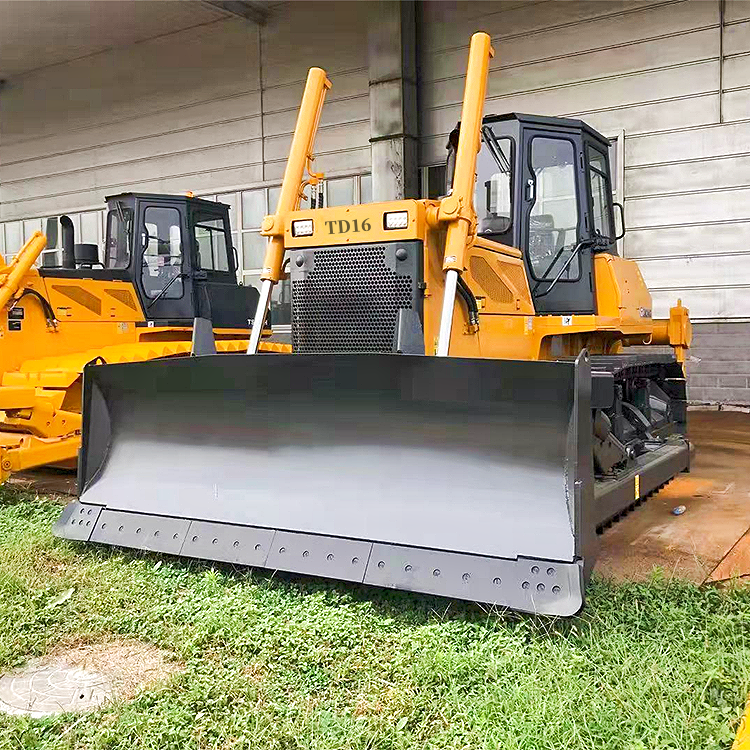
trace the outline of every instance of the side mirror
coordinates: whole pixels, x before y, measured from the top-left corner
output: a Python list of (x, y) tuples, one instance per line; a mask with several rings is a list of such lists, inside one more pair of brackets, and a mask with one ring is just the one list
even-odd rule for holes
[(614, 202), (612, 207), (618, 208), (620, 216), (621, 231), (617, 232), (615, 237), (615, 241), (618, 241), (624, 237), (625, 233), (625, 223), (624, 208), (622, 204), (618, 202)]
[(52, 249), (57, 248), (58, 242), (58, 221), (57, 217), (51, 217), (46, 220), (45, 234), (47, 239), (47, 248)]

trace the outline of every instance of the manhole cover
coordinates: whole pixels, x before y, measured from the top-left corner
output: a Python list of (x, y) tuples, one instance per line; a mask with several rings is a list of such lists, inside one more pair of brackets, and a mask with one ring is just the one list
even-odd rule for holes
[(86, 711), (98, 707), (112, 696), (112, 685), (108, 678), (100, 674), (61, 662), (54, 664), (30, 664), (17, 672), (0, 677), (0, 709), (9, 714), (42, 717), (68, 711)]

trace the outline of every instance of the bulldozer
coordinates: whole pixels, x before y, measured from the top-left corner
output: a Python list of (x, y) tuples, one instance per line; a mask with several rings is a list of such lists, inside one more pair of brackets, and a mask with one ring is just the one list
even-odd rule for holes
[[(47, 464), (75, 467), (80, 444), (82, 373), (87, 362), (127, 362), (187, 355), (206, 344), (219, 352), (245, 352), (258, 297), (257, 290), (236, 284), (237, 260), (232, 246), (228, 206), (190, 196), (126, 193), (107, 198), (107, 225), (104, 257), (101, 261), (97, 244), (76, 243), (74, 225), (68, 216), (48, 221), (47, 236), (36, 231), (7, 266), (0, 266), (0, 481), (4, 481), (13, 473)], [(60, 228), (62, 249), (60, 263), (35, 266), (48, 243), (56, 247)]]
[[(265, 218), (261, 232), (269, 239), (248, 354), (90, 366), (85, 369), (83, 442), (79, 467), (79, 497), (64, 510), (54, 528), (58, 537), (330, 578), (472, 601), (539, 614), (568, 616), (580, 611), (597, 551), (598, 533), (690, 465), (684, 363), (692, 335), (688, 310), (678, 301), (665, 319), (654, 319), (650, 294), (636, 264), (618, 254), (615, 217), (607, 139), (579, 120), (514, 114), (482, 117), (492, 41), (481, 31), (471, 39), (461, 121), (449, 139), (445, 196), (435, 200), (405, 200), (330, 208), (300, 208), (305, 184), (320, 177), (311, 170), (315, 132), (330, 80), (321, 68), (309, 70), (276, 213)], [(288, 273), (292, 282), (292, 354), (256, 354), (273, 286)]]

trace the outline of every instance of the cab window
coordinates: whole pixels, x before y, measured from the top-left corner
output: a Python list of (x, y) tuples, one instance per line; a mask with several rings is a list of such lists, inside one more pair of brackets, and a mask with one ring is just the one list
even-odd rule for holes
[(147, 207), (144, 216), (144, 230), (142, 234), (143, 259), (142, 266), (142, 281), (145, 292), (149, 298), (173, 299), (182, 297), (184, 292), (182, 276), (183, 250), (180, 213), (177, 209), (166, 207)]
[(479, 223), (478, 231), (480, 235), (492, 235), (503, 234), (509, 231), (512, 225), (512, 185), (513, 159), (512, 140), (506, 137), (497, 138), (490, 126), (483, 126), (482, 131), (482, 145), (477, 157), (477, 178), (475, 188), (474, 204), (478, 215)]
[(607, 170), (607, 163), (605, 155), (590, 145), (587, 150), (588, 154), (589, 174), (593, 212), (593, 224), (595, 234), (608, 239), (613, 237), (610, 221), (609, 203), (611, 192)]
[(121, 206), (119, 210), (112, 210), (108, 212), (104, 267), (111, 270), (128, 268), (130, 263), (130, 236), (133, 212), (129, 207)]
[(578, 242), (578, 228), (579, 214), (575, 170), (576, 166), (574, 144), (567, 139), (536, 136), (531, 143), (531, 163), (533, 179), (528, 187), (532, 194), (533, 206), (528, 217), (529, 260), (533, 276), (538, 281), (552, 281), (562, 272), (559, 281), (578, 281), (581, 272), (579, 254), (572, 257)]
[(203, 270), (230, 271), (229, 253), (231, 249), (227, 240), (227, 233), (223, 217), (207, 212), (197, 212), (194, 216), (195, 237), (198, 255), (198, 268)]

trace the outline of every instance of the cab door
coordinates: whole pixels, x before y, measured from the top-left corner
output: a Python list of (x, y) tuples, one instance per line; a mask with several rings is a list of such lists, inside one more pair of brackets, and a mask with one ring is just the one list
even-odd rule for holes
[(136, 234), (137, 257), (136, 279), (144, 301), (145, 318), (151, 321), (191, 321), (194, 316), (193, 289), (191, 274), (187, 225), (183, 204), (143, 200), (139, 202), (139, 230)]
[(523, 148), (522, 187), (521, 238), (535, 309), (542, 314), (590, 314), (595, 312), (592, 254), (589, 239), (588, 212), (583, 209), (588, 205), (581, 134), (529, 128), (523, 130)]
[(248, 328), (257, 308), (258, 294), (254, 288), (240, 285), (237, 281), (237, 260), (232, 244), (228, 216), (225, 211), (194, 205), (191, 209), (191, 224), (193, 231), (195, 274), (194, 278), (196, 298), (197, 315), (211, 320), (214, 328)]

